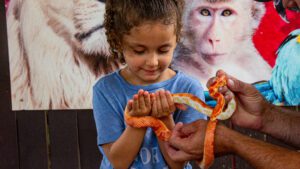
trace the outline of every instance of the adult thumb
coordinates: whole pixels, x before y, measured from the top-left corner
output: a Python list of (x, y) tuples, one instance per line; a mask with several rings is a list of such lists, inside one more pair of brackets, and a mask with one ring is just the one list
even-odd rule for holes
[(228, 77), (227, 85), (229, 89), (233, 92), (245, 94), (253, 94), (257, 93), (257, 91), (254, 86), (250, 85), (252, 84), (246, 83), (244, 82), (239, 80), (232, 77), (230, 77), (229, 79)]
[(252, 87), (253, 87), (252, 85), (239, 80), (233, 77), (222, 70), (220, 70), (217, 72), (217, 76), (219, 76), (226, 75), (227, 79), (227, 86), (232, 92), (236, 92), (245, 93), (252, 91)]

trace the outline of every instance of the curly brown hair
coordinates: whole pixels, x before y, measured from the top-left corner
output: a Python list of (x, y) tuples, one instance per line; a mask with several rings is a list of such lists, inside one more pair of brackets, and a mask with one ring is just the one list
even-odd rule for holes
[(106, 7), (104, 24), (106, 31), (107, 40), (110, 46), (110, 50), (112, 57), (120, 59), (121, 63), (125, 63), (125, 61), (122, 52), (122, 39), (124, 35), (129, 33), (132, 28), (138, 26), (146, 21), (159, 21), (167, 25), (174, 24), (176, 37), (178, 43), (180, 36), (182, 25), (182, 14), (184, 6), (184, 0), (106, 0)]

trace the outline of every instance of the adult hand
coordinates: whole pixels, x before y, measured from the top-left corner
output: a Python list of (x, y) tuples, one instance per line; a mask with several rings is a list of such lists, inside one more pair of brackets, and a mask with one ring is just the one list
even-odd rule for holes
[(174, 128), (171, 136), (168, 143), (166, 143), (166, 149), (171, 159), (175, 161), (184, 161), (197, 159), (201, 159), (203, 154), (203, 149), (205, 133), (206, 128), (207, 124), (207, 121), (203, 120), (198, 120), (194, 122), (189, 124), (187, 124), (177, 123)]
[[(265, 113), (272, 107), (270, 103), (268, 103), (265, 99), (255, 87), (250, 84), (245, 83), (227, 74), (223, 70), (219, 70), (216, 75), (218, 77), (222, 75), (226, 75), (227, 79), (227, 86), (220, 88), (219, 87), (219, 91), (224, 94), (227, 101), (232, 99), (234, 93), (237, 103), (237, 109), (231, 118), (233, 124), (246, 128), (255, 129), (257, 130), (262, 128), (263, 122), (263, 117)], [(207, 88), (211, 85), (216, 78), (210, 78), (207, 84)]]

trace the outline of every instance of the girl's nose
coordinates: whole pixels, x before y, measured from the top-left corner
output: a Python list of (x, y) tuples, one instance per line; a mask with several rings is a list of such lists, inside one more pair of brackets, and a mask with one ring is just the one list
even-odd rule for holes
[(150, 55), (149, 55), (146, 61), (146, 65), (151, 66), (157, 66), (158, 64), (158, 58), (156, 54), (152, 54)]

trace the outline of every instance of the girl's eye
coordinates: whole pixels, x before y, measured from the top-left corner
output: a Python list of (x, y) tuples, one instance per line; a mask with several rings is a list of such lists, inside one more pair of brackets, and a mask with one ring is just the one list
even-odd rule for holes
[(211, 15), (209, 10), (207, 9), (201, 9), (200, 14), (204, 16), (210, 16)]
[(158, 53), (163, 54), (165, 54), (169, 52), (170, 51), (170, 47), (169, 46), (166, 46), (162, 47), (158, 49)]
[(158, 51), (160, 54), (164, 54), (169, 52), (169, 50), (160, 50)]
[(135, 53), (139, 55), (144, 54), (144, 50), (134, 50), (134, 54)]
[(230, 16), (232, 13), (232, 11), (228, 9), (227, 9), (222, 12), (222, 16)]

